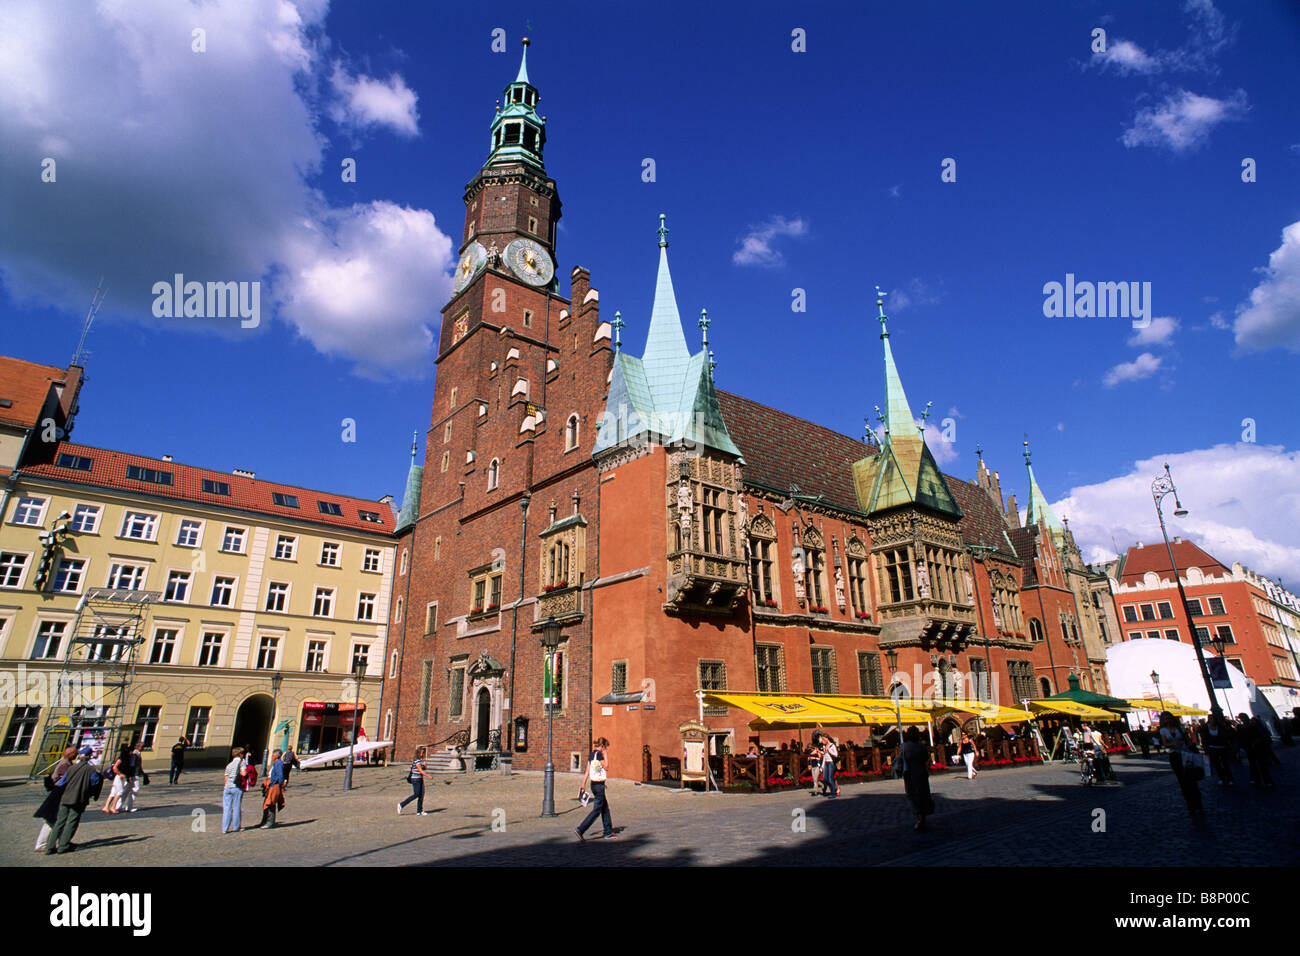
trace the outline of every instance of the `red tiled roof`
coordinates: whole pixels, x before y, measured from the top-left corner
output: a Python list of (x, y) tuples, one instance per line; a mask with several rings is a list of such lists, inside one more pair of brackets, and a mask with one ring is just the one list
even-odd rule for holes
[(1008, 529), (1008, 535), (1018, 555), (1024, 563), (1024, 569), (1022, 586), (1029, 587), (1037, 585), (1037, 568), (1034, 561), (1035, 553), (1035, 543), (1034, 526), (1027, 526)]
[[(38, 364), (7, 356), (0, 356), (0, 423), (26, 428), (34, 428), (46, 401), (52, 384), (64, 382), (68, 376), (67, 370)], [(6, 400), (10, 403), (7, 407), (2, 404)]]
[(1018, 557), (1006, 536), (1007, 527), (1005, 519), (990, 494), (976, 483), (945, 474), (944, 478), (963, 514), (960, 524), (961, 533), (966, 544), (995, 547), (1001, 554), (1010, 557)]
[[(65, 481), (238, 510), (379, 534), (392, 533), (396, 521), (388, 505), (380, 502), (313, 490), (126, 453), (67, 442), (55, 446), (50, 462), (28, 465), (20, 469), (22, 473)], [(171, 485), (127, 478), (127, 468), (131, 465), (172, 473)], [(56, 464), (63, 453), (90, 458), (93, 464), (89, 472), (60, 467)], [(230, 496), (207, 493), (201, 490), (204, 478), (229, 485)], [(300, 508), (277, 505), (271, 496), (276, 492), (297, 496)], [(341, 515), (324, 514), (319, 509), (317, 501), (332, 502), (340, 507)], [(358, 512), (362, 510), (380, 515), (379, 523), (362, 520)]]
[(852, 464), (873, 452), (865, 443), (819, 425), (728, 392), (718, 390), (717, 395), (723, 419), (732, 438), (745, 459), (744, 481), (787, 494), (792, 483), (798, 486), (800, 494), (815, 497), (820, 494), (825, 504), (852, 513), (861, 513), (852, 478)]
[[(1163, 542), (1156, 544), (1129, 548), (1125, 556), (1120, 584), (1132, 584), (1140, 582), (1147, 572), (1153, 572), (1173, 584), (1173, 575), (1168, 552)], [(1189, 567), (1196, 566), (1208, 574), (1218, 575), (1231, 573), (1230, 569), (1189, 540), (1170, 543), (1180, 574), (1184, 574)]]

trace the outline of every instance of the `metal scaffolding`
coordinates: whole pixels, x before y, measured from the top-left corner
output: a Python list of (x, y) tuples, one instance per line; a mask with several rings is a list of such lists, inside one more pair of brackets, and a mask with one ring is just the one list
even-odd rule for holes
[(40, 748), (30, 774), (34, 778), (44, 775), (60, 756), (64, 747), (89, 745), (102, 751), (105, 765), (112, 765), (114, 748), (121, 742), (123, 730), (132, 726), (124, 720), (138, 650), (143, 643), (150, 605), (158, 600), (161, 592), (105, 588), (88, 590), (77, 606), (78, 616), (69, 639), (57, 685), (49, 688), (49, 711)]

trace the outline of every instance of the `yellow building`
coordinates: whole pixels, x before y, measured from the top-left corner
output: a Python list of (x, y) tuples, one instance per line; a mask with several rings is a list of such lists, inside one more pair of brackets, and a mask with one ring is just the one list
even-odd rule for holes
[[(137, 733), (145, 743), (146, 767), (166, 771), (171, 747), (182, 735), (193, 741), (186, 767), (224, 763), (235, 743), (260, 753), (273, 735), (277, 747), (287, 738), (303, 755), (348, 744), (355, 700), (360, 699), (358, 726), (369, 739), (378, 739), (378, 716), (365, 704), (380, 700), (394, 567), (393, 516), (388, 500), (370, 501), (259, 480), (245, 471), (230, 474), (78, 444), (36, 441), (5, 478), (0, 546), (0, 777), (27, 776), (36, 767), (49, 716), (73, 739), (96, 742), (114, 715), (55, 699), (59, 673), (102, 674), (107, 687), (96, 703), (116, 711), (126, 728), (121, 743)], [(153, 594), (138, 624), (128, 609), (95, 600), (99, 590)], [(112, 688), (117, 674), (128, 674), (118, 698)], [(350, 674), (361, 671), (359, 695)], [(70, 645), (80, 663), (67, 663)]]

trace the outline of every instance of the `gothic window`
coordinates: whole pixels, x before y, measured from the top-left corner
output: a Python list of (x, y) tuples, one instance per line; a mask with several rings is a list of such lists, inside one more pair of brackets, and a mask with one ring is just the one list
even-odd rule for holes
[(805, 548), (806, 558), (806, 583), (808, 599), (812, 608), (825, 608), (824, 585), (825, 562), (824, 550)]
[(565, 439), (565, 446), (567, 452), (576, 449), (579, 444), (579, 416), (575, 413), (569, 417), (566, 424)]
[(773, 588), (772, 562), (772, 553), (774, 542), (757, 538), (753, 538), (751, 543), (750, 578), (753, 607), (774, 607), (777, 603)]
[(570, 547), (564, 540), (557, 540), (551, 544), (548, 550), (545, 572), (546, 576), (546, 587), (549, 591), (567, 587), (569, 583), (570, 567)]
[(1038, 643), (1044, 641), (1044, 632), (1042, 624), (1037, 618), (1030, 619), (1030, 637), (1033, 642)]
[(850, 595), (855, 612), (860, 615), (865, 615), (869, 613), (868, 589), (866, 579), (867, 575), (865, 558), (855, 557), (850, 554), (847, 560), (849, 572)]
[(835, 662), (835, 652), (832, 647), (818, 646), (812, 646), (811, 651), (813, 685), (815, 694), (838, 694), (838, 683)]
[(911, 566), (907, 548), (897, 548), (882, 552), (880, 556), (883, 577), (882, 584), (882, 592), (888, 599), (889, 603), (897, 603), (914, 600)]
[(487, 488), (489, 491), (494, 490), (498, 487), (499, 479), (499, 460), (494, 458), (489, 465), (488, 472), (488, 477)]
[(718, 489), (705, 487), (702, 491), (700, 510), (702, 545), (705, 552), (722, 556), (726, 554), (724, 532), (726, 501), (724, 493)]
[(859, 651), (858, 656), (860, 694), (871, 696), (884, 696), (883, 678), (881, 669), (880, 654), (875, 652)]
[(756, 681), (758, 691), (764, 693), (778, 693), (785, 691), (785, 681), (783, 651), (783, 646), (779, 644), (756, 644)]
[[(453, 719), (463, 718), (463, 708), (465, 692), (467, 659), (462, 657), (452, 661), (449, 673), (449, 681), (448, 716)], [(427, 714), (427, 703), (425, 709)]]

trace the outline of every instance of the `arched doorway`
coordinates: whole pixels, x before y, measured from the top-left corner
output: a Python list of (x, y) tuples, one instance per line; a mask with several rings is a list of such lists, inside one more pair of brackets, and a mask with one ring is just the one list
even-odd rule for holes
[(1050, 680), (1046, 677), (1040, 677), (1040, 688), (1041, 694), (1044, 698), (1052, 696), (1052, 692)]
[(250, 762), (261, 764), (271, 729), (271, 722), (273, 711), (273, 699), (265, 694), (253, 694), (244, 701), (237, 710), (231, 740), (231, 746), (242, 746), (248, 749)]
[(489, 743), (489, 736), (491, 728), (491, 696), (488, 688), (481, 688), (478, 694), (476, 702), (476, 724), (477, 728), (476, 745), (477, 750), (487, 750)]

